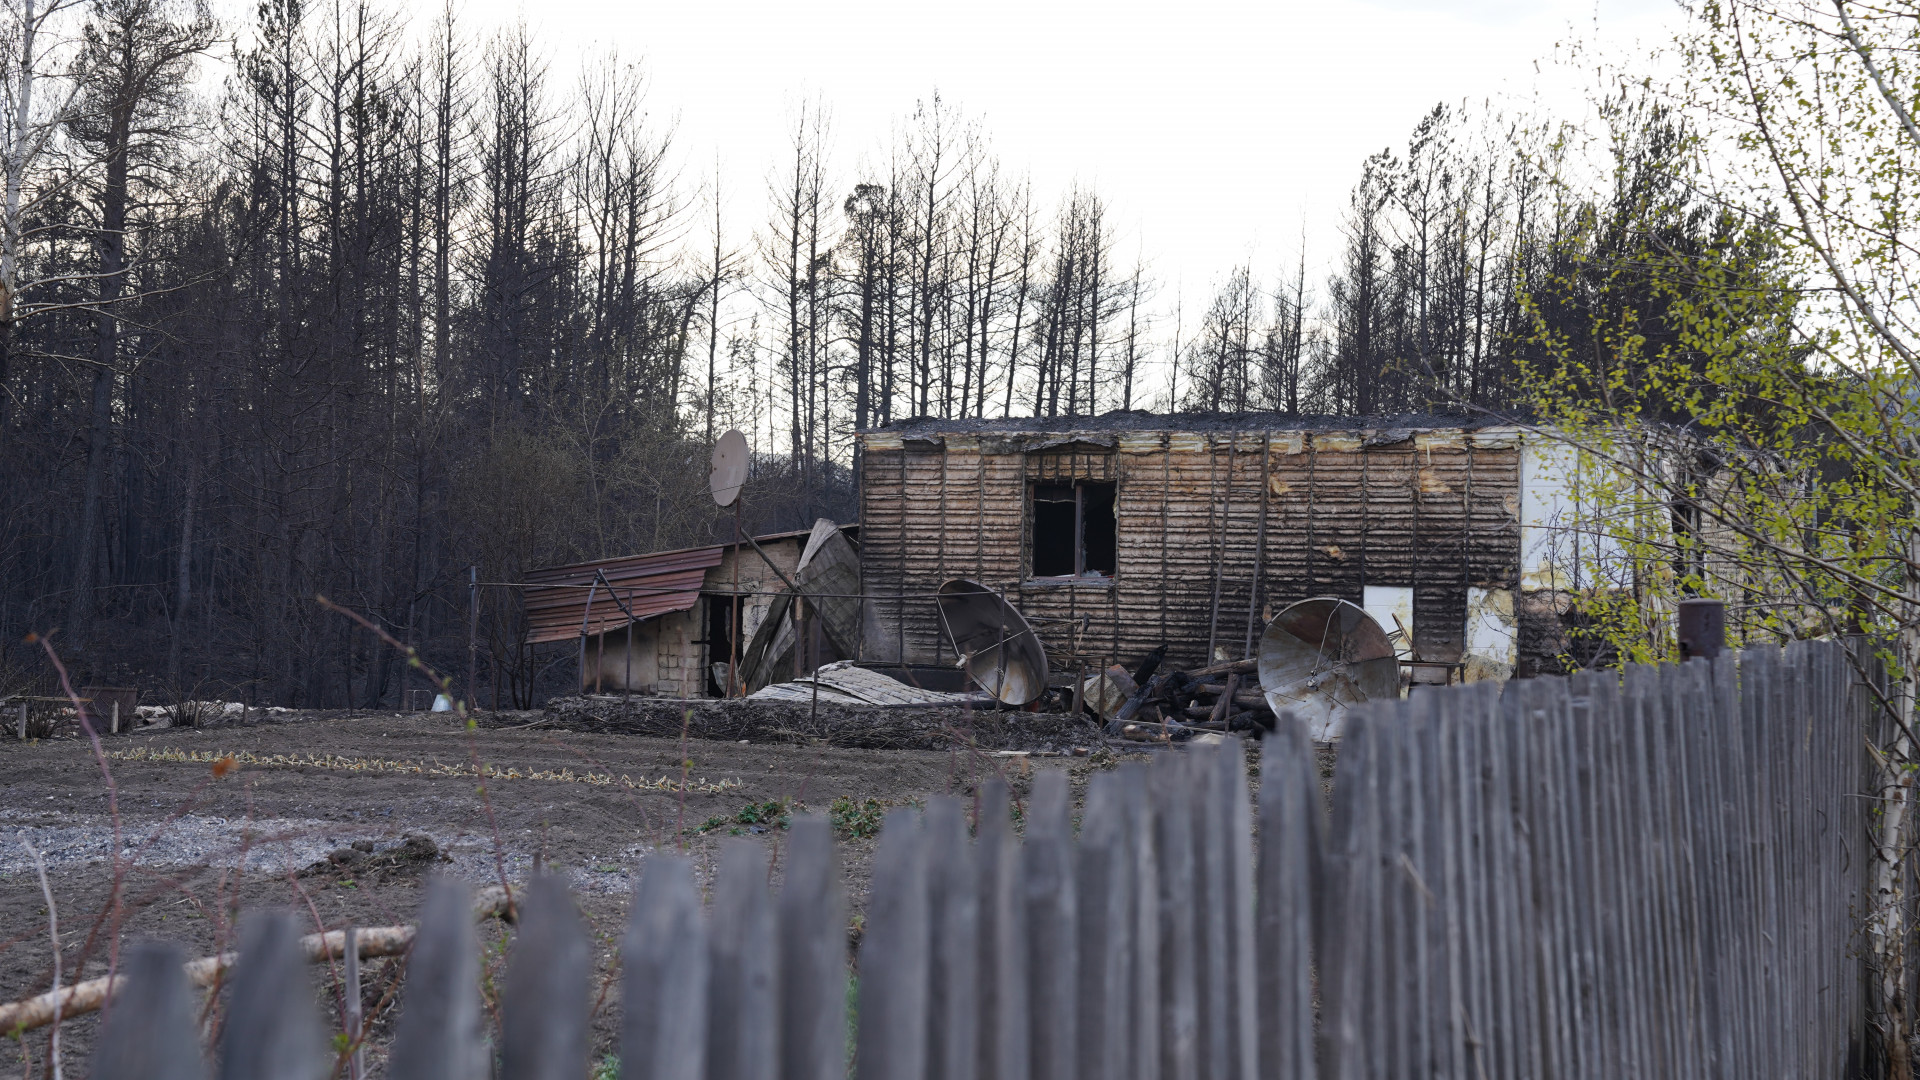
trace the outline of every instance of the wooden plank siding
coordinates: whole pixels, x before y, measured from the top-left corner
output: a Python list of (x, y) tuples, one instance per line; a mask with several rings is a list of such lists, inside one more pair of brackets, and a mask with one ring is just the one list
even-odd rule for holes
[[(1263, 609), (1322, 594), (1360, 601), (1367, 584), (1413, 588), (1416, 647), (1427, 658), (1456, 661), (1463, 651), (1468, 587), (1515, 588), (1519, 569), (1519, 438), (1511, 429), (1436, 429), (1038, 432), (864, 432), (861, 521), (863, 574), (874, 600), (868, 652), (876, 658), (945, 664), (954, 660), (929, 595), (951, 577), (968, 577), (1003, 591), (1034, 623), (1057, 674), (1114, 662), (1128, 663), (1164, 642), (1174, 664), (1205, 663), (1209, 642), (1238, 658), (1264, 625)], [(1032, 482), (1110, 481), (1116, 484), (1117, 571), (1111, 580), (1030, 580)]]

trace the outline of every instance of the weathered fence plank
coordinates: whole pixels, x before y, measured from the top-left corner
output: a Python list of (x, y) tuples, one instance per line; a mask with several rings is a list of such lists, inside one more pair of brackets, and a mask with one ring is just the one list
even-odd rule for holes
[(1163, 1080), (1199, 1080), (1197, 944), (1193, 914), (1197, 901), (1194, 884), (1197, 861), (1192, 842), (1194, 828), (1186, 758), (1176, 757), (1159, 760), (1150, 773), (1152, 825), (1159, 872), (1156, 879), (1156, 916), (1160, 931), (1158, 958), (1160, 1045), (1160, 1072)]
[(541, 874), (531, 881), (521, 908), (518, 936), (510, 957), (501, 1002), (500, 1077), (504, 1080), (577, 1080), (587, 1069), (591, 957), (586, 931), (565, 884), (556, 876)]
[(975, 863), (978, 869), (977, 908), (978, 1051), (976, 1057), (982, 1080), (1025, 1080), (1029, 1075), (1027, 952), (1020, 844), (1011, 827), (1012, 807), (1007, 784), (997, 777), (980, 786)]
[(1305, 722), (1288, 713), (1262, 744), (1259, 822), (1260, 844), (1257, 877), (1256, 964), (1260, 1071), (1262, 1078), (1307, 1077), (1314, 1073), (1312, 954), (1314, 938), (1314, 883), (1321, 854), (1323, 813), (1319, 778)]
[(707, 1074), (711, 959), (692, 862), (682, 856), (656, 855), (647, 861), (636, 895), (621, 953), (622, 1019), (620, 1060), (622, 1076), (631, 1080), (699, 1080)]
[(437, 878), (429, 882), (419, 917), (420, 928), (412, 946), (387, 1071), (392, 1080), (485, 1080), (489, 1072), (481, 1007), (479, 945), (470, 912), (470, 890), (458, 882)]
[(964, 805), (958, 799), (945, 796), (929, 799), (924, 816), (927, 874), (928, 913), (931, 934), (927, 1016), (927, 1080), (973, 1080), (978, 1070), (978, 953), (979, 899), (975, 885), (977, 872), (973, 845), (969, 843)]
[(1132, 1027), (1130, 962), (1135, 893), (1128, 831), (1131, 824), (1124, 802), (1119, 775), (1105, 772), (1090, 779), (1080, 835), (1074, 853), (1077, 946), (1079, 969), (1075, 1023), (1080, 1049), (1077, 1055), (1079, 1080), (1109, 1080), (1126, 1076), (1131, 1049), (1128, 1038)]
[(183, 969), (184, 954), (177, 946), (157, 942), (138, 942), (127, 949), (119, 960), (126, 982), (106, 1019), (91, 1064), (91, 1080), (205, 1080), (207, 1073), (196, 1032), (196, 1001)]
[(707, 1080), (777, 1080), (779, 1064), (776, 1024), (767, 1021), (779, 1015), (775, 994), (777, 952), (772, 898), (767, 887), (768, 861), (764, 845), (737, 837), (722, 844), (708, 935), (708, 973), (706, 1071)]
[(1036, 775), (1028, 808), (1022, 866), (1028, 969), (1028, 1002), (1036, 1017), (1029, 1027), (1031, 1080), (1072, 1080), (1076, 1075), (1077, 964), (1076, 913), (1072, 860), (1069, 792), (1065, 772), (1049, 770)]
[(779, 1004), (779, 1040), (782, 1080), (846, 1080), (847, 970), (846, 907), (833, 846), (832, 827), (824, 814), (796, 814), (790, 827), (784, 885), (777, 905)]
[(919, 833), (919, 813), (902, 807), (888, 812), (873, 861), (872, 889), (859, 957), (858, 1036), (854, 1073), (862, 1080), (923, 1080), (927, 1067), (931, 929), (928, 914), (925, 855)]
[(253, 914), (240, 929), (240, 956), (228, 995), (220, 1052), (219, 1080), (318, 1080), (329, 1071), (304, 954), (300, 950), (298, 925), (290, 913), (262, 912)]

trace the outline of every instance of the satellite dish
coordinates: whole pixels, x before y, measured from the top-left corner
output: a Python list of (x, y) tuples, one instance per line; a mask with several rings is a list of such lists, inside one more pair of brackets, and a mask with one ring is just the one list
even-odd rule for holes
[(1044, 649), (1025, 618), (998, 593), (968, 579), (950, 579), (939, 588), (937, 600), (945, 627), (956, 653), (964, 658), (964, 668), (975, 684), (1004, 704), (1020, 707), (1037, 699), (1046, 689), (1049, 671)]
[(736, 429), (730, 429), (717, 440), (711, 457), (710, 489), (717, 504), (724, 508), (734, 504), (746, 479), (750, 453), (744, 434)]
[(1257, 662), (1261, 686), (1276, 715), (1287, 709), (1306, 720), (1316, 741), (1331, 741), (1339, 736), (1347, 709), (1364, 701), (1397, 699), (1400, 681), (1399, 662), (1387, 634), (1362, 607), (1336, 597), (1318, 597), (1291, 604), (1269, 623), (1261, 639)]

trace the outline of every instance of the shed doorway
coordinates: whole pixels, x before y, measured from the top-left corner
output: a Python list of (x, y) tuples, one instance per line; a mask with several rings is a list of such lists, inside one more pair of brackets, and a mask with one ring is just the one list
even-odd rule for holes
[(707, 648), (707, 662), (705, 666), (706, 694), (713, 697), (724, 697), (728, 690), (727, 666), (735, 662), (734, 643), (740, 640), (742, 625), (742, 596), (707, 596), (705, 600), (705, 628), (703, 640)]

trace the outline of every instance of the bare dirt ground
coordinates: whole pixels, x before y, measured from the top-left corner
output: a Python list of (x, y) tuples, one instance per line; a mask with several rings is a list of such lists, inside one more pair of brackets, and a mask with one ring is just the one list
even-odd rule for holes
[[(43, 855), (58, 912), (67, 982), (104, 973), (109, 936), (104, 920), (117, 867), (121, 880), (123, 938), (159, 937), (202, 956), (229, 945), (237, 911), (278, 905), (324, 927), (408, 923), (428, 873), (447, 873), (475, 884), (524, 881), (538, 863), (569, 877), (599, 950), (602, 1010), (596, 1020), (596, 1056), (612, 1048), (614, 953), (638, 870), (650, 854), (682, 847), (708, 870), (720, 843), (736, 833), (773, 845), (777, 873), (781, 830), (758, 824), (750, 808), (784, 800), (825, 811), (839, 800), (847, 887), (856, 912), (863, 901), (872, 830), (884, 808), (944, 793), (969, 794), (983, 777), (1001, 771), (1024, 791), (1028, 768), (1098, 768), (1106, 758), (1006, 758), (963, 752), (690, 739), (684, 760), (678, 739), (575, 730), (551, 714), (497, 714), (471, 734), (446, 714), (337, 713), (277, 715), (273, 722), (123, 735), (103, 740), (117, 795), (122, 857), (115, 864), (107, 782), (86, 739), (0, 743), (0, 1002), (46, 990), (51, 976), (47, 905), (22, 837)], [(398, 962), (374, 961), (366, 977), (376, 1071)], [(0, 1075), (48, 1076), (45, 1030), (0, 1049)], [(82, 1067), (95, 1021), (86, 1016), (63, 1028), (67, 1068)], [(492, 923), (482, 936), (499, 944), (511, 930)], [(476, 758), (492, 775), (482, 788), (471, 771)]]

